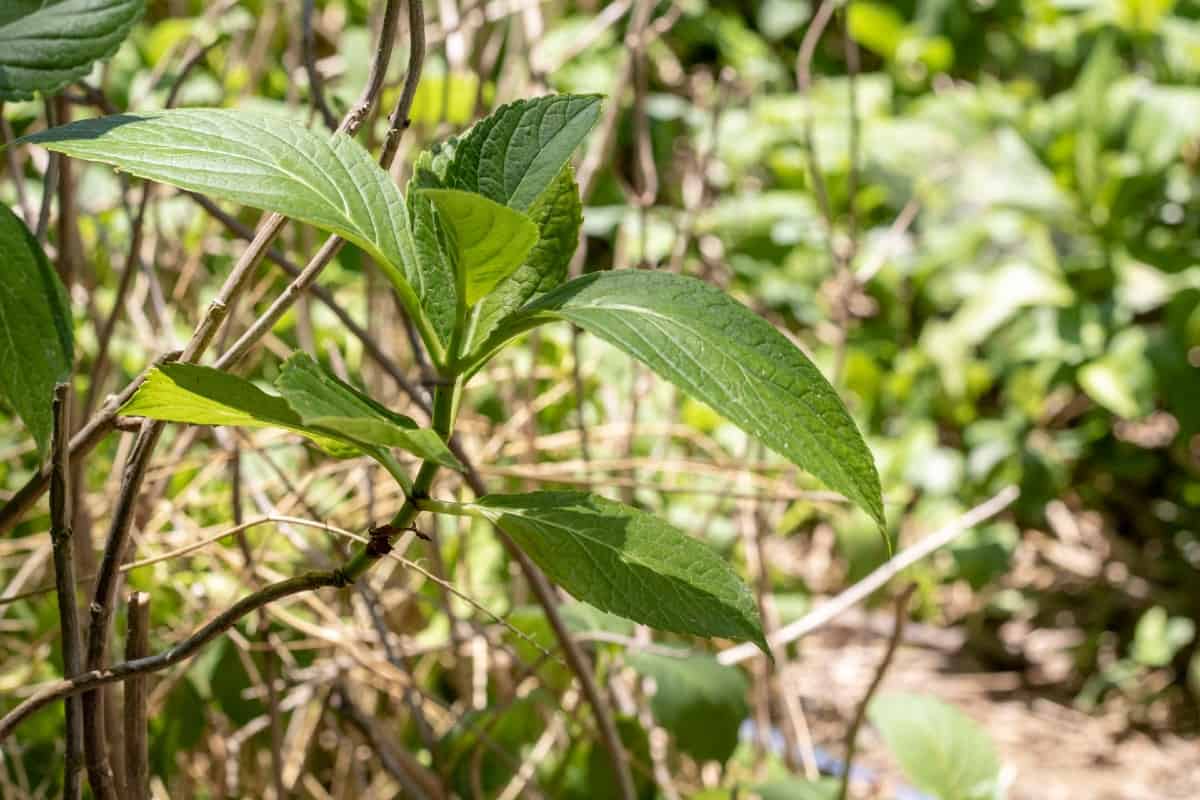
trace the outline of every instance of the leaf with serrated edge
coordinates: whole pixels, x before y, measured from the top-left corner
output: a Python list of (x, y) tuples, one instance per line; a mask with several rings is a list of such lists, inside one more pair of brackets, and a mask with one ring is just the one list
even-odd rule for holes
[(571, 167), (567, 164), (531, 208), (528, 215), (538, 227), (538, 241), (520, 266), (497, 286), (477, 307), (471, 338), (472, 343), (483, 341), (503, 319), (529, 301), (561, 284), (567, 276), (569, 264), (577, 248), (582, 219), (582, 205)]
[(0, 249), (3, 277), (0, 281), (0, 395), (22, 419), (37, 444), (39, 454), (44, 455), (49, 444), (53, 427), (52, 400), (54, 386), (70, 374), (74, 353), (71, 314), (65, 290), (35, 237), (12, 211), (0, 203)]
[(446, 445), (432, 430), (419, 428), (412, 419), (392, 411), (333, 375), (305, 353), (296, 353), (286, 360), (274, 385), (305, 426), (335, 433), (340, 437), (376, 447), (397, 447), (460, 472), (463, 468)]
[(532, 220), (520, 213), (477, 194), (451, 189), (429, 189), (420, 192), (433, 202), (443, 223), (453, 249), (460, 286), (467, 306), (472, 307), (492, 290), (498, 282), (509, 276), (524, 260), (537, 241), (538, 231)]
[(109, 164), (136, 176), (281, 214), (338, 235), (367, 251), (386, 273), (423, 329), (432, 330), (422, 310), (427, 299), (419, 293), (426, 288), (417, 268), (411, 231), (400, 189), (359, 143), (345, 134), (321, 135), (283, 117), (226, 109), (181, 109), (141, 115), (124, 114), (82, 121), (44, 131), (21, 139), (76, 158)]
[(501, 107), (477, 124), (456, 142), (453, 160), (446, 172), (446, 185), (483, 195), (498, 203), (523, 211), (529, 208), (556, 177), (599, 118), (602, 97), (595, 95), (573, 95), (563, 94), (520, 100)]
[(456, 271), (454, 261), (432, 200), (423, 193), (423, 189), (445, 188), (437, 173), (438, 156), (424, 150), (413, 164), (413, 174), (406, 188), (406, 202), (414, 246), (417, 278), (420, 282), (418, 292), (429, 316), (443, 341), (450, 341), (457, 319), (457, 300)]
[(0, 101), (32, 99), (35, 92), (48, 94), (87, 74), (95, 61), (108, 58), (114, 54), (144, 11), (145, 0), (6, 0), (0, 11)]
[(769, 323), (712, 286), (695, 279), (663, 272), (624, 270), (587, 275), (564, 284), (511, 316), (478, 351), (491, 352), (514, 336), (551, 319), (566, 319), (626, 352), (736, 424), (864, 509), (883, 527), (884, 515), (880, 485), (872, 455), (838, 395), (808, 358)]
[(468, 507), (503, 530), (555, 581), (575, 597), (606, 611), (664, 630), (691, 635), (753, 641), (767, 652), (757, 607), (750, 590), (723, 559), (712, 550), (650, 514), (598, 496), (577, 492), (539, 492), (515, 495), (489, 495)]

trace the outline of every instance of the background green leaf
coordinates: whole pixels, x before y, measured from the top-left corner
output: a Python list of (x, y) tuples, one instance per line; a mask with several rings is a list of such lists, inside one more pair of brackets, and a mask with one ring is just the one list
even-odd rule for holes
[(144, 0), (5, 0), (0, 10), (0, 101), (30, 99), (34, 92), (50, 93), (87, 74), (95, 61), (109, 57), (116, 51), (144, 11)]
[(643, 676), (654, 679), (657, 688), (651, 699), (651, 708), (655, 718), (671, 735), (679, 749), (699, 761), (726, 761), (737, 747), (739, 726), (749, 713), (747, 701), (748, 681), (740, 669), (719, 664), (715, 658), (704, 654), (676, 657), (647, 652), (636, 652), (626, 656), (626, 662)]
[(649, 514), (602, 497), (579, 492), (537, 492), (526, 494), (486, 496), (470, 506), (514, 539), (547, 574), (575, 597), (609, 612), (665, 630), (696, 636), (751, 640), (767, 651), (757, 608), (751, 592), (723, 558), (704, 545)]
[(958, 709), (930, 696), (895, 693), (882, 695), (873, 700), (868, 710), (869, 719), (880, 731), (904, 772), (917, 787), (933, 794), (940, 800), (992, 800), (1001, 766), (992, 742), (986, 732)]
[(52, 399), (54, 385), (70, 376), (74, 356), (73, 333), (69, 302), (65, 290), (37, 240), (20, 219), (5, 206), (0, 205), (0, 353), (0, 395), (19, 415), (37, 443), (39, 453), (44, 455), (49, 445), (53, 426)]

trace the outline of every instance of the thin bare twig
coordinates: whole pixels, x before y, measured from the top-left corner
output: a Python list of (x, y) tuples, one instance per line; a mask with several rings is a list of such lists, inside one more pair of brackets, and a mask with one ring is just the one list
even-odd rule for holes
[[(953, 540), (967, 531), (1000, 513), (1017, 499), (1019, 492), (1018, 487), (1010, 485), (945, 526), (902, 551), (858, 582), (797, 620), (782, 627), (767, 642), (773, 647), (786, 645), (826, 625), (843, 612), (860, 603), (905, 569)], [(760, 653), (754, 644), (741, 644), (726, 649), (718, 654), (718, 661), (725, 665), (738, 664)]]
[(302, 33), (301, 44), (303, 61), (309, 84), (310, 101), (317, 111), (326, 127), (331, 130), (336, 130), (338, 122), (325, 99), (322, 80), (315, 62), (315, 33), (313, 22), (315, 0), (304, 0), (303, 4), (301, 25)]
[[(75, 588), (76, 584), (72, 540), (72, 500), (69, 438), (70, 420), (70, 390), (68, 382), (55, 385), (53, 400), (54, 424), (51, 463), (51, 487), (50, 491), (51, 535), (61, 631), (64, 676), (71, 677), (83, 670), (82, 646)], [(69, 700), (66, 706), (66, 724), (63, 798), (73, 800), (80, 797), (83, 762), (82, 718), (78, 700)]]
[[(147, 695), (147, 679), (145, 675), (134, 675), (125, 681), (124, 708), (124, 742), (126, 749), (126, 776), (127, 790), (130, 800), (150, 800), (147, 734), (148, 718)], [(127, 606), (128, 614), (125, 654), (126, 661), (135, 661), (149, 655), (150, 595), (143, 592), (134, 592), (129, 597)]]
[(903, 637), (903, 632), (907, 617), (908, 602), (917, 587), (916, 583), (911, 583), (895, 598), (894, 627), (884, 655), (867, 690), (858, 706), (854, 717), (845, 737), (845, 753), (842, 779), (837, 800), (847, 800), (852, 767), (858, 734), (870, 703), (882, 682)]
[(245, 616), (256, 610), (289, 596), (325, 587), (345, 585), (345, 576), (335, 570), (308, 573), (278, 581), (238, 601), (194, 633), (161, 653), (131, 661), (122, 662), (110, 667), (88, 671), (74, 677), (55, 682), (42, 688), (14, 708), (0, 720), (0, 741), (4, 740), (27, 717), (50, 703), (93, 690), (108, 684), (124, 680), (131, 676), (156, 672), (182, 662), (197, 654), (204, 646), (234, 626)]
[[(119, 393), (110, 397), (86, 425), (72, 436), (70, 443), (70, 459), (75, 460), (82, 459), (116, 426), (117, 412), (133, 395), (142, 384), (152, 368), (180, 356), (179, 351), (162, 355), (154, 360), (150, 368), (144, 371)], [(50, 466), (46, 465), (29, 479), (9, 500), (0, 510), (0, 534), (11, 529), (48, 488), (51, 474)]]

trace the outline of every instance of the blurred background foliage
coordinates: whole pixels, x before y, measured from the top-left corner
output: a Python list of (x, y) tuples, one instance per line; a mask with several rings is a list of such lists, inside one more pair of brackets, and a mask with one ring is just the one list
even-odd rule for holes
[[(801, 0), (653, 2), (640, 93), (622, 83), (631, 4), (552, 0), (527, 11), (504, 10), (432, 41), (406, 152), (460, 130), (493, 104), (542, 90), (606, 93), (621, 110), (585, 208), (586, 269), (675, 269), (721, 284), (788, 332), (837, 383), (879, 460), (893, 545), (903, 547), (1011, 483), (1022, 491), (1015, 507), (905, 573), (918, 583), (914, 619), (965, 633), (957, 665), (987, 673), (1017, 673), (1021, 689), (1094, 714), (1117, 714), (1125, 729), (1193, 736), (1200, 721), (1200, 657), (1193, 624), (1200, 610), (1200, 25), (1196, 0), (855, 0), (840, 9), (813, 52), (810, 87), (800, 86), (795, 66), (818, 3)], [(737, 429), (586, 337), (578, 341), (578, 376), (570, 331), (550, 328), (504, 355), (468, 394), (469, 436), (497, 489), (594, 483), (656, 511), (747, 565), (745, 524), (766, 541), (760, 582), (784, 623), (884, 562), (891, 552), (869, 520), (844, 506), (777, 492), (821, 487), (751, 446)], [(131, 39), (91, 80), (117, 109), (161, 108), (183, 52), (215, 42), (183, 85), (179, 104), (249, 106), (312, 119), (294, 2), (154, 0)], [(514, 753), (533, 745), (569, 679), (550, 662), (535, 692), (506, 698), (502, 680), (482, 706), (462, 696), (468, 659), (438, 653), (460, 625), (495, 621), (427, 581), (407, 588), (399, 572), (386, 577), (388, 624), (422, 653), (417, 676), (426, 693), (463, 715), (432, 748), (409, 719), (397, 740), (445, 765), (460, 791), (498, 792), (514, 774), (512, 758), (480, 747), (480, 731)], [(170, 341), (182, 338), (241, 248), (188, 199), (163, 190), (154, 203), (155, 278), (141, 277), (113, 347), (117, 389)], [(216, 731), (234, 732), (262, 716), (263, 653), (223, 640), (162, 689), (152, 746), (163, 779), (182, 796), (220, 796), (197, 788), (211, 765), (179, 761)], [(652, 711), (691, 761), (754, 762), (736, 736), (761, 675), (596, 644), (602, 670), (628, 667), (663, 684)], [(95, 316), (110, 306), (129, 233), (128, 188), (107, 169), (78, 167), (80, 272), (71, 277), (83, 357), (77, 387), (87, 393)], [(469, 527), (444, 529), (440, 558), (452, 583), (513, 626), (499, 637), (519, 661), (534, 662), (554, 641), (487, 531)], [(370, 514), (340, 472), (316, 470), (322, 459), (286, 437), (261, 436), (240, 453), (247, 481), (262, 481), (268, 505), (354, 527)], [(154, 593), (155, 642), (166, 644), (241, 590), (229, 540), (199, 554), (132, 570), (128, 585)], [(228, 448), (205, 434), (159, 479), (165, 506), (146, 507), (142, 547), (171, 531), (219, 530), (230, 522), (228, 477), (202, 456)], [(335, 115), (348, 107), (365, 79), (376, 11), (366, 0), (318, 1), (316, 54)], [(0, 707), (22, 687), (56, 675), (55, 603), (43, 596), (1, 606)], [(267, 380), (288, 348), (305, 348), (380, 389), (389, 384), (323, 307), (302, 305), (282, 321), (252, 370)], [(358, 252), (348, 247), (321, 280), (404, 364), (412, 363), (393, 309)], [(306, 648), (293, 621), (262, 619), (285, 647), (291, 724), (341, 668), (329, 649)], [(537, 778), (550, 797), (606, 797), (607, 763), (597, 746), (559, 746)], [(22, 728), (20, 769), (31, 786), (44, 780), (62, 717), (45, 712)], [(37, 465), (20, 422), (8, 416), (0, 430), (0, 487), (11, 494)], [(270, 538), (270, 563), (283, 572), (339, 545), (290, 530)], [(0, 576), (13, 584), (47, 520), (41, 508), (9, 535)], [(99, 447), (86, 469), (98, 537), (120, 438)], [(632, 626), (575, 604), (569, 614), (575, 630), (633, 636)], [(2, 114), (16, 137), (45, 123), (41, 102), (7, 103)], [(17, 161), (32, 208), (39, 204), (44, 155), (29, 151)], [(473, 20), (474, 4), (429, 3), (434, 30)], [(281, 242), (300, 261), (320, 239), (299, 228)], [(636, 756), (652, 745), (632, 716), (623, 732)], [(704, 706), (673, 691), (689, 679), (712, 689)], [(262, 307), (287, 281), (276, 270), (255, 291)], [(762, 494), (748, 518), (738, 490)], [(281, 474), (303, 480), (308, 510)], [(16, 185), (6, 177), (0, 197), (17, 207)], [(247, 535), (252, 547), (267, 543), (267, 525)], [(712, 785), (685, 769), (685, 785)], [(794, 654), (804, 676), (805, 643)]]

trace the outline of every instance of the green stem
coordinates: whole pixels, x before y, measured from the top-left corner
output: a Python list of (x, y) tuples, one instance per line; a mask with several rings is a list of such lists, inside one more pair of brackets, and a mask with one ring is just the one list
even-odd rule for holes
[[(389, 524), (391, 530), (388, 534), (389, 546), (399, 533), (411, 527), (422, 510), (418, 504), (428, 499), (429, 492), (440, 465), (431, 461), (423, 461), (418, 473), (406, 495), (405, 502)], [(454, 426), (454, 412), (457, 398), (461, 390), (461, 380), (455, 376), (453, 383), (437, 386), (434, 393), (433, 429), (447, 443)], [(339, 572), (347, 583), (353, 583), (382, 557), (375, 546), (369, 544), (359, 550)]]

